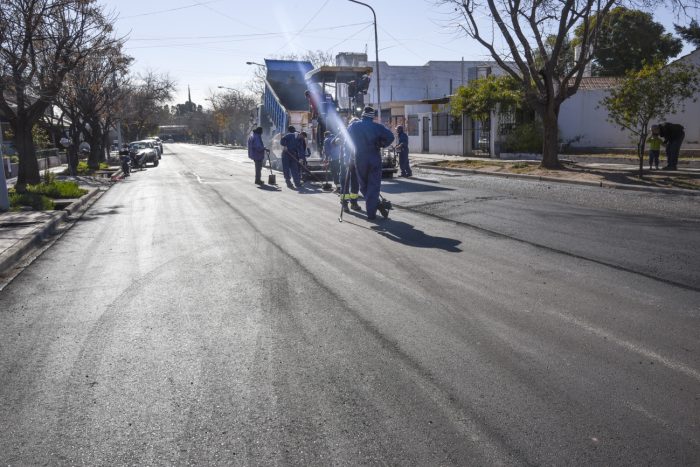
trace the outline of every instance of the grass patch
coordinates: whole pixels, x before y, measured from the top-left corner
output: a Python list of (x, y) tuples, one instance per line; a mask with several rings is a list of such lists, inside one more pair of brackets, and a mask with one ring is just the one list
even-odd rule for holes
[(54, 180), (48, 183), (44, 182), (36, 185), (27, 185), (27, 192), (29, 193), (47, 196), (47, 197), (57, 199), (63, 199), (78, 198), (87, 193), (87, 190), (80, 188), (76, 182), (72, 181), (60, 181)]
[(28, 207), (34, 210), (54, 210), (55, 205), (52, 199), (44, 195), (30, 192), (26, 193), (9, 192), (10, 210), (13, 211), (19, 211)]

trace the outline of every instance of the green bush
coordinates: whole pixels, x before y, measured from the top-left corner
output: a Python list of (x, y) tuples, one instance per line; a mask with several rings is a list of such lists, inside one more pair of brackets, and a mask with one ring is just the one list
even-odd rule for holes
[(71, 181), (57, 181), (55, 180), (49, 183), (42, 183), (35, 185), (27, 185), (27, 192), (35, 194), (45, 195), (51, 198), (57, 199), (78, 198), (87, 193), (87, 190), (79, 188), (78, 183)]
[(85, 161), (79, 161), (77, 167), (77, 174), (80, 175), (89, 175), (93, 172), (92, 171), (89, 167), (87, 162)]
[(25, 207), (30, 207), (34, 210), (54, 210), (55, 206), (54, 202), (48, 197), (40, 194), (28, 192), (29, 193), (23, 193), (9, 192), (10, 210), (14, 211), (18, 211)]
[(543, 146), (543, 128), (540, 122), (535, 121), (517, 125), (506, 137), (501, 147), (501, 152), (513, 152), (536, 153), (541, 153)]

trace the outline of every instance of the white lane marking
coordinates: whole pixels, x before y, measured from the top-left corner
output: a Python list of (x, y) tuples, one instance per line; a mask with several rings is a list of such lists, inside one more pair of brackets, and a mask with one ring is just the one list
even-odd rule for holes
[(552, 310), (545, 310), (546, 313), (556, 316), (563, 320), (580, 327), (592, 334), (604, 339), (628, 350), (660, 363), (672, 369), (680, 372), (700, 382), (700, 372), (672, 359), (663, 356), (651, 350), (644, 348), (637, 344), (620, 338), (602, 329), (575, 318), (567, 316)]

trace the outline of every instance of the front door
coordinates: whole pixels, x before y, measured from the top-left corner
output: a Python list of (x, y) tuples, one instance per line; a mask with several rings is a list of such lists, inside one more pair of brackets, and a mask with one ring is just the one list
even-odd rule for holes
[(422, 134), (422, 152), (425, 153), (429, 152), (429, 141), (430, 131), (429, 133), (430, 118), (426, 116), (423, 117)]

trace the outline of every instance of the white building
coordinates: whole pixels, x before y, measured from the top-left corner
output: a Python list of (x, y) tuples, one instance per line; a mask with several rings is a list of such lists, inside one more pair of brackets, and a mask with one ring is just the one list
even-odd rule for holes
[[(411, 152), (428, 152), (460, 155), (473, 154), (475, 150), (480, 149), (482, 155), (489, 152), (489, 140), (489, 128), (482, 129), (479, 122), (472, 122), (468, 119), (454, 118), (449, 114), (449, 97), (461, 86), (474, 79), (492, 74), (502, 74), (501, 70), (494, 61), (461, 61), (430, 61), (424, 65), (412, 66), (392, 66), (385, 62), (379, 61), (379, 94), (382, 111), (382, 121), (389, 124), (393, 128), (400, 124), (406, 128)], [(351, 53), (341, 53), (336, 56), (336, 66), (368, 66), (375, 70), (365, 101), (366, 105), (377, 105), (377, 95), (375, 62), (367, 59), (367, 54)]]
[[(561, 106), (559, 119), (560, 139), (563, 143), (568, 143), (571, 147), (594, 150), (624, 148), (636, 148), (636, 140), (630, 133), (622, 130), (614, 124), (608, 121), (608, 113), (600, 104), (603, 98), (607, 96), (610, 90), (615, 84), (616, 78), (588, 77), (583, 80), (580, 88), (576, 94), (565, 101)], [(700, 150), (700, 103), (689, 99), (684, 102), (685, 107), (684, 111), (666, 116), (665, 121), (678, 123), (684, 126), (686, 135), (682, 146), (682, 150)], [(700, 67), (700, 48), (677, 60), (693, 64)]]

